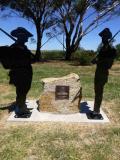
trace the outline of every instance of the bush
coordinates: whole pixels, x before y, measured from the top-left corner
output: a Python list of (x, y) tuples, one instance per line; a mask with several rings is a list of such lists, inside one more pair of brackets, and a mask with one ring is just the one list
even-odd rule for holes
[(91, 65), (91, 60), (95, 57), (96, 53), (95, 52), (90, 50), (91, 51), (87, 50), (79, 50), (75, 52), (72, 57), (72, 60), (76, 60), (79, 61), (80, 65)]
[[(90, 50), (78, 49), (77, 51), (72, 54), (71, 59), (72, 60), (76, 61), (80, 63), (80, 65), (91, 65), (91, 60), (95, 57), (96, 53), (94, 51)], [(65, 59), (65, 52), (60, 50), (47, 51), (43, 50), (45, 51), (42, 51), (42, 58), (48, 60), (58, 60)]]
[(90, 65), (91, 63), (91, 58), (87, 55), (89, 54), (81, 54), (79, 60), (80, 64), (83, 65)]
[(117, 50), (117, 55), (116, 60), (120, 61), (120, 52), (118, 51)]
[(65, 54), (64, 51), (57, 51), (53, 50), (55, 51), (42, 51), (42, 58), (48, 60), (54, 60), (59, 59), (63, 59)]

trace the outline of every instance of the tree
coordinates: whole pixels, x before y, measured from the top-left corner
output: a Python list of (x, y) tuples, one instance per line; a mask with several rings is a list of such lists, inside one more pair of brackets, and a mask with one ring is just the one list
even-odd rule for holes
[[(113, 12), (115, 12), (115, 7), (116, 9), (119, 5), (119, 0), (66, 0), (20, 0), (22, 1), (16, 0), (0, 0), (0, 4), (2, 7), (6, 6), (10, 7), (20, 13), (24, 18), (28, 18), (28, 20), (32, 20), (36, 27), (37, 35), (37, 44), (36, 55), (37, 59), (39, 59), (41, 54), (40, 53), (40, 48), (43, 35), (44, 31), (48, 29), (56, 24), (57, 28), (59, 28), (59, 32), (65, 34), (65, 47), (63, 43), (63, 45), (66, 50), (66, 54), (65, 59), (68, 60), (71, 58), (72, 53), (76, 51), (80, 44), (80, 42), (85, 35), (86, 35), (100, 25), (108, 20), (110, 20), (113, 15), (114, 15)], [(86, 23), (86, 20), (89, 20), (88, 23)]]
[(120, 61), (120, 44), (117, 44), (116, 47), (117, 53), (117, 57)]
[[(86, 35), (100, 25), (108, 20), (110, 20), (113, 15), (113, 11), (115, 11), (115, 8), (119, 6), (119, 1), (117, 0), (107, 0), (109, 1), (103, 0), (63, 0), (59, 1), (54, 1), (54, 5), (53, 6), (56, 11), (57, 9), (57, 14), (54, 15), (57, 20), (57, 27), (64, 33), (66, 38), (65, 41), (66, 54), (65, 58), (66, 60), (70, 60), (72, 53), (76, 51), (80, 44), (80, 42), (85, 35)], [(86, 20), (89, 20), (87, 24), (86, 25)], [(91, 11), (92, 9), (92, 13), (90, 13)], [(89, 13), (89, 15), (85, 15)]]
[(40, 50), (42, 41), (43, 34), (45, 30), (49, 29), (50, 27), (54, 25), (55, 21), (53, 20), (52, 16), (54, 12), (53, 8), (52, 7), (53, 0), (19, 0), (9, 0), (3, 1), (5, 0), (0, 0), (0, 8), (4, 9), (4, 7), (8, 7), (13, 9), (14, 10), (18, 12), (15, 12), (20, 14), (18, 15), (24, 17), (22, 18), (27, 18), (27, 19), (32, 21), (35, 25), (37, 34), (37, 44), (36, 55), (36, 59), (39, 60), (41, 59), (41, 54)]
[(117, 44), (116, 47), (117, 50), (120, 54), (120, 44)]

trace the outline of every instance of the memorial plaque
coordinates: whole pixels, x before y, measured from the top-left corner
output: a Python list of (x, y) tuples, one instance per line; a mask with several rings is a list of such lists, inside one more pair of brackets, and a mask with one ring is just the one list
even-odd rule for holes
[(55, 91), (55, 99), (58, 100), (69, 99), (69, 86), (56, 86)]

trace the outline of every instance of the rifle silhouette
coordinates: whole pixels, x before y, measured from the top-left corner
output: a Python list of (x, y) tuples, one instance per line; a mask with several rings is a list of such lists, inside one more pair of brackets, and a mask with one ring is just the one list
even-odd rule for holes
[[(120, 31), (119, 29), (115, 34), (108, 42), (108, 43), (112, 42), (112, 41), (117, 35)], [(95, 64), (97, 60), (97, 58), (99, 54), (98, 54), (92, 59), (91, 63)]]
[[(1, 31), (14, 41), (16, 42), (17, 40), (12, 36), (4, 30), (1, 28), (0, 27), (0, 31)], [(41, 49), (51, 38), (51, 37), (40, 47)]]
[(110, 43), (116, 36), (120, 31), (119, 29), (114, 36), (108, 41)]
[[(11, 54), (10, 54), (12, 51), (10, 47), (6, 46), (0, 46), (0, 52), (1, 50), (0, 57), (0, 62), (2, 62), (3, 67), (6, 69), (10, 69), (11, 67), (11, 61), (10, 63), (11, 59)], [(4, 30), (1, 28), (0, 27), (0, 31), (1, 31), (5, 34), (15, 42), (18, 41), (16, 39)], [(31, 53), (32, 60), (31, 63), (35, 63), (35, 55)], [(13, 59), (13, 54), (12, 57)]]
[(16, 42), (16, 39), (9, 34), (4, 30), (1, 28), (0, 27), (0, 31), (1, 31), (14, 41)]

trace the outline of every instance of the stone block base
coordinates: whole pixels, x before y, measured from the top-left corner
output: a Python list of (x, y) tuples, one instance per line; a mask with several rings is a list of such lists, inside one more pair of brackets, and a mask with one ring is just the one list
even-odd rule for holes
[(82, 99), (81, 95), (75, 100), (72, 102), (71, 102), (68, 100), (55, 100), (55, 93), (53, 92), (47, 92), (49, 93), (42, 94), (39, 101), (39, 110), (45, 112), (61, 113), (62, 114), (78, 113), (80, 111), (80, 107), (81, 97)]
[[(40, 97), (39, 102), (39, 111), (45, 112), (49, 112), (65, 114), (78, 113), (80, 109), (80, 104), (82, 97), (82, 88), (80, 83), (80, 79), (78, 75), (74, 73), (73, 73), (66, 76), (58, 78), (49, 78), (43, 79), (44, 90)], [(62, 87), (59, 93), (59, 85), (61, 87)], [(56, 99), (56, 95), (58, 96)], [(57, 89), (55, 88), (58, 87)], [(57, 92), (58, 90), (58, 93), (55, 92)]]

